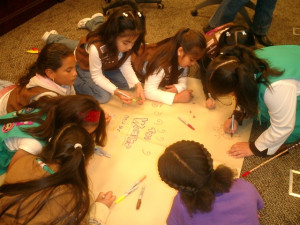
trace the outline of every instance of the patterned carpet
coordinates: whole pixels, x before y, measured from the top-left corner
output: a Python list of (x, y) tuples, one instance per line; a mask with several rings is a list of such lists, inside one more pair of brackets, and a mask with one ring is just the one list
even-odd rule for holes
[[(102, 7), (106, 5), (104, 0), (68, 0), (59, 3), (11, 31), (0, 37), (0, 79), (6, 79), (14, 82), (22, 75), (27, 67), (36, 60), (37, 55), (25, 52), (34, 47), (40, 49), (43, 47), (44, 43), (41, 38), (45, 31), (56, 30), (61, 34), (77, 40), (88, 31), (76, 28), (79, 20), (86, 17), (90, 17), (97, 12), (102, 12)], [(261, 224), (268, 225), (279, 224), (281, 225), (300, 224), (300, 198), (293, 197), (288, 194), (289, 174), (289, 170), (292, 169), (300, 171), (300, 148), (293, 150), (288, 154), (276, 159), (248, 175), (245, 179), (255, 185), (261, 194), (265, 202), (265, 208), (259, 213)], [(215, 10), (217, 6), (209, 6), (198, 11), (198, 16), (192, 17), (190, 12), (197, 3), (202, 2), (199, 0), (188, 0), (184, 1), (176, 0), (163, 0), (164, 9), (157, 9), (157, 4), (140, 4), (141, 10), (145, 13), (147, 22), (147, 32), (146, 41), (150, 43), (155, 42), (172, 35), (180, 28), (185, 27), (202, 30), (202, 27), (206, 25), (210, 17)], [(300, 36), (293, 35), (293, 27), (300, 27), (299, 19), (300, 11), (300, 2), (297, 0), (289, 1), (278, 1), (274, 14), (271, 28), (269, 32), (270, 39), (276, 44), (300, 44)], [(268, 158), (252, 157), (245, 158), (242, 173), (264, 162)], [(254, 123), (250, 139), (254, 140), (266, 127)], [(191, 70), (189, 75), (192, 77), (197, 77), (198, 66), (194, 66)], [(242, 17), (238, 15), (235, 21), (238, 23), (245, 24)], [(248, 10), (250, 17), (253, 17), (253, 11)]]

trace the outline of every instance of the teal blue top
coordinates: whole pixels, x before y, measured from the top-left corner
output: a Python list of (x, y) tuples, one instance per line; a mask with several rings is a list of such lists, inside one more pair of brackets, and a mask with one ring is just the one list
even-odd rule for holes
[[(0, 137), (0, 175), (6, 172), (11, 159), (15, 153), (18, 149), (13, 150), (13, 151), (9, 149), (8, 148), (5, 143), (5, 139), (15, 137), (22, 138), (30, 138), (35, 139), (40, 142), (43, 147), (45, 145), (45, 141), (34, 138), (33, 136), (23, 131), (24, 128), (35, 127), (39, 126), (40, 124), (36, 122), (28, 121), (24, 121), (26, 122), (16, 122), (5, 124), (0, 124), (1, 128)], [(16, 116), (16, 112), (12, 112), (0, 117), (0, 119), (12, 118)], [(25, 110), (21, 110), (21, 113), (25, 113), (29, 110), (27, 109), (23, 109)], [(34, 110), (29, 112), (30, 113), (36, 112), (38, 110)]]
[[(283, 71), (283, 74), (280, 76), (274, 77), (276, 76), (268, 76), (270, 83), (272, 83), (280, 80), (289, 79), (295, 79), (300, 80), (300, 46), (294, 45), (283, 45), (279, 46), (275, 46), (263, 48), (255, 51), (256, 56), (267, 61), (269, 64), (270, 68), (274, 68), (280, 71)], [(269, 122), (270, 118), (267, 107), (264, 101), (264, 97), (265, 93), (267, 87), (264, 84), (260, 83), (258, 85), (258, 91), (259, 113), (258, 117), (261, 121), (265, 122)], [(297, 97), (297, 102), (296, 121), (293, 133), (289, 137), (285, 143), (289, 143), (297, 140), (300, 136), (300, 96)]]

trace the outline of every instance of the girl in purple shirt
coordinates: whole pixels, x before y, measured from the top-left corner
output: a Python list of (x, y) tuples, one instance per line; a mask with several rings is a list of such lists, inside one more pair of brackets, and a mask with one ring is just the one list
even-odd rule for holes
[(248, 182), (241, 179), (234, 179), (233, 171), (228, 167), (221, 165), (213, 170), (213, 161), (210, 154), (203, 145), (193, 141), (185, 141), (183, 140), (175, 143), (168, 147), (158, 160), (158, 168), (161, 179), (171, 187), (179, 191), (177, 195), (175, 196), (171, 210), (167, 220), (167, 225), (198, 225), (202, 224), (209, 225), (255, 225), (259, 223), (257, 210), (263, 209), (264, 204), (263, 200), (254, 186)]

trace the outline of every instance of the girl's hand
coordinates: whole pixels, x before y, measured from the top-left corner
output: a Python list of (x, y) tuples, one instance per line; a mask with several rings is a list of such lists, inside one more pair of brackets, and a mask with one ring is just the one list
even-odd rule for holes
[(211, 110), (212, 108), (213, 110), (216, 106), (216, 104), (215, 99), (211, 98), (207, 98), (206, 103), (206, 107)]
[(113, 203), (116, 199), (116, 197), (117, 196), (113, 195), (112, 191), (111, 191), (104, 193), (105, 192), (100, 192), (96, 200), (96, 202), (100, 202), (104, 204), (109, 208), (110, 208)]
[(133, 98), (132, 97), (130, 94), (122, 90), (121, 92), (119, 89), (116, 89), (114, 92), (114, 94), (120, 98), (123, 103), (128, 104), (132, 103)]
[(174, 93), (178, 93), (178, 92), (175, 86), (173, 85), (167, 85), (165, 86), (166, 90), (166, 91)]
[(135, 86), (136, 88), (136, 96), (138, 104), (143, 104), (145, 100), (144, 91), (141, 83), (137, 83)]
[(233, 134), (235, 133), (238, 127), (238, 124), (236, 120), (234, 120), (233, 130), (232, 127), (232, 118), (228, 118), (224, 123), (224, 130), (226, 133)]
[(175, 95), (173, 102), (176, 103), (185, 103), (190, 101), (193, 97), (192, 90), (185, 90)]
[(231, 156), (235, 158), (240, 158), (253, 155), (253, 153), (250, 149), (249, 142), (239, 142), (235, 144), (231, 146), (231, 148), (227, 153)]
[(105, 114), (105, 121), (107, 126), (110, 121), (111, 119), (111, 117), (108, 113), (104, 112)]

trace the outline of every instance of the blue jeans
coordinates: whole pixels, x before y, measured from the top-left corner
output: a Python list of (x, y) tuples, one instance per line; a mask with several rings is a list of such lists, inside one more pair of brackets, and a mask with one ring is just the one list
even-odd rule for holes
[[(60, 43), (65, 45), (74, 51), (77, 46), (79, 42), (80, 41), (72, 40), (63, 35), (57, 34), (50, 34), (46, 41), (46, 44), (55, 43)], [(100, 16), (98, 16), (86, 22), (85, 27), (86, 29), (90, 31), (94, 31), (98, 26), (104, 22), (104, 18)]]
[[(258, 35), (266, 35), (271, 25), (273, 12), (276, 6), (277, 0), (257, 0), (253, 22), (251, 28), (254, 33)], [(212, 17), (210, 18), (209, 25), (214, 28), (233, 21), (235, 17), (238, 12), (249, 0), (223, 0), (222, 2)]]
[(58, 43), (63, 44), (72, 50), (76, 50), (75, 49), (79, 43), (79, 41), (72, 40), (63, 35), (57, 34), (50, 34), (46, 41), (46, 44), (54, 43)]
[[(74, 85), (75, 90), (77, 94), (85, 94), (90, 95), (96, 98), (99, 103), (106, 103), (110, 100), (111, 94), (102, 88), (95, 84), (91, 77), (90, 71), (84, 70), (83, 70), (77, 65), (76, 64), (77, 76)], [(115, 85), (120, 89), (123, 89), (128, 90), (129, 86), (125, 78), (122, 74), (120, 70), (116, 70), (112, 71), (102, 71), (106, 78), (107, 78)]]

